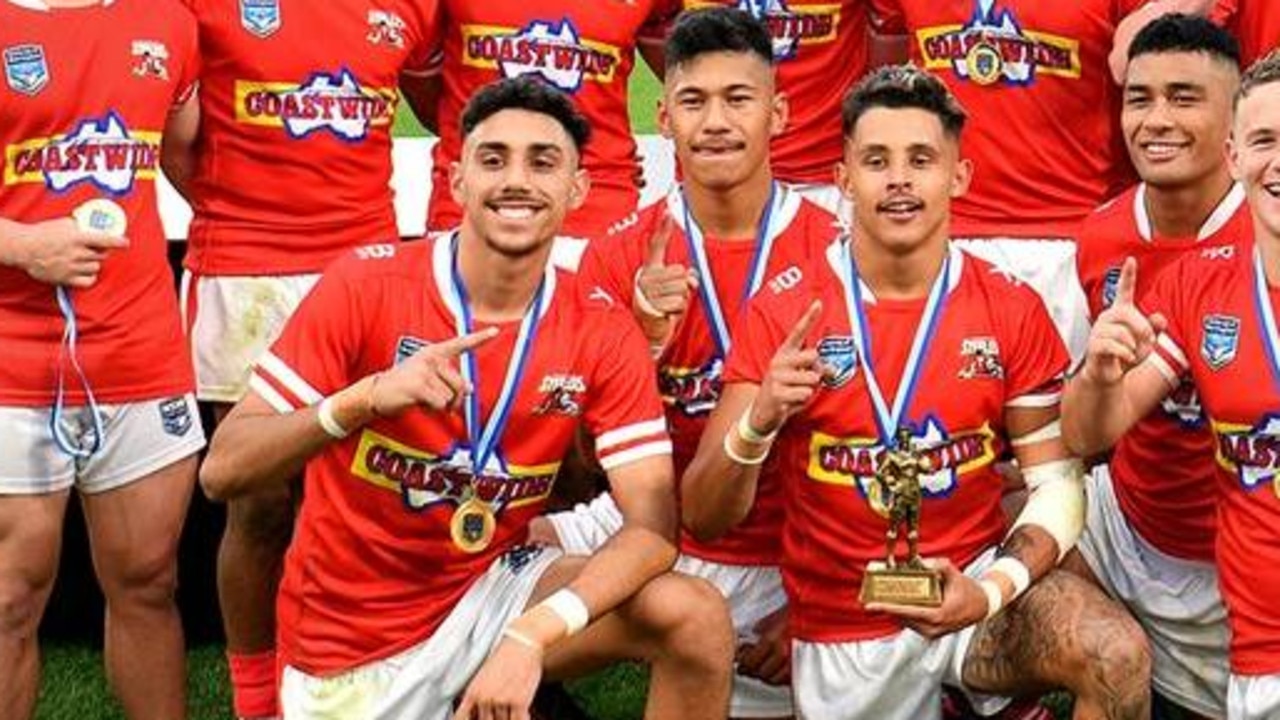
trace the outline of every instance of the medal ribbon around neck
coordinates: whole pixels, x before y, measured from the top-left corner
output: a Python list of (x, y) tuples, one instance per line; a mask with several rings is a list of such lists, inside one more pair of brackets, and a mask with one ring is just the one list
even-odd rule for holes
[(1260, 250), (1255, 244), (1253, 251), (1254, 298), (1256, 310), (1263, 329), (1262, 337), (1268, 360), (1268, 364), (1275, 382), (1280, 386), (1280, 332), (1278, 332), (1275, 316), (1270, 301), (1270, 295)]
[[(729, 326), (720, 303), (711, 268), (707, 255), (703, 233), (692, 216), (687, 196), (680, 192), (683, 208), (686, 244), (699, 276), (698, 289), (717, 350), (718, 357), (726, 359), (731, 345)], [(778, 192), (778, 185), (773, 181), (764, 211), (758, 223), (753, 254), (746, 284), (742, 290), (742, 300), (744, 304), (759, 288), (763, 281), (772, 247), (778, 233), (771, 228), (771, 222), (776, 210), (784, 200), (784, 194)]]
[[(473, 476), (480, 476), (499, 445), (522, 377), (529, 360), (536, 335), (544, 301), (545, 275), (523, 315), (513, 351), (507, 367), (501, 390), (487, 422), (481, 427), (480, 383), (479, 370), (474, 349), (462, 352), (461, 375), (473, 388), (464, 405), (465, 422), (471, 454)], [(458, 336), (464, 336), (474, 331), (467, 291), (458, 268), (458, 237), (456, 233), (451, 239), (451, 263), (450, 303)]]
[(915, 391), (927, 352), (941, 318), (949, 292), (951, 255), (949, 248), (939, 273), (933, 283), (922, 315), (916, 329), (910, 352), (890, 408), (875, 373), (872, 355), (870, 326), (863, 303), (860, 277), (853, 250), (853, 241), (851, 237), (845, 245), (848, 258), (847, 273), (842, 280), (855, 351), (861, 360), (881, 442), (886, 449), (896, 446), (895, 431), (901, 425)]

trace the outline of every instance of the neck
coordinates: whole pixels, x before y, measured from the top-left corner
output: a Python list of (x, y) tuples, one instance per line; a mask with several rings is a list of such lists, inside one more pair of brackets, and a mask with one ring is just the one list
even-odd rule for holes
[(466, 288), (473, 320), (495, 323), (515, 321), (521, 319), (543, 278), (543, 272), (550, 255), (551, 243), (525, 255), (513, 256), (499, 252), (490, 246), (488, 242), (477, 234), (468, 233), (465, 225), (460, 232), (458, 252), (458, 271)]
[[(941, 269), (948, 250), (946, 234), (942, 233), (905, 253), (888, 252), (873, 242), (853, 240), (853, 249), (860, 277), (877, 298), (889, 300), (912, 300), (927, 297), (934, 281)], [(866, 237), (855, 230), (853, 237)]]
[(772, 187), (772, 175), (766, 166), (762, 172), (758, 173), (744, 184), (723, 190), (709, 188), (687, 181), (683, 183), (683, 191), (692, 217), (705, 235), (722, 240), (732, 240), (755, 239), (760, 220), (766, 210)]
[(1143, 201), (1151, 221), (1154, 238), (1181, 238), (1196, 237), (1206, 221), (1234, 185), (1228, 170), (1224, 165), (1207, 180), (1180, 187), (1158, 187), (1146, 185)]

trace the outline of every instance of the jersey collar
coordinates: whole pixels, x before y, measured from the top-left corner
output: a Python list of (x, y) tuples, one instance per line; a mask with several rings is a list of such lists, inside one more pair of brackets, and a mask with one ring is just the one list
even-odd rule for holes
[[(1213, 236), (1223, 228), (1245, 202), (1245, 191), (1240, 182), (1234, 182), (1232, 187), (1206, 219), (1197, 234), (1196, 240), (1200, 241)], [(1134, 195), (1133, 212), (1139, 236), (1146, 242), (1151, 242), (1155, 236), (1152, 224), (1145, 202), (1147, 183), (1140, 183)]]
[[(453, 304), (452, 276), (453, 260), (451, 250), (451, 241), (455, 231), (440, 233), (433, 238), (423, 240), (423, 242), (433, 242), (431, 263), (432, 277), (438, 295), (447, 306)], [(557, 263), (548, 258), (544, 271), (544, 294), (539, 319), (545, 317), (552, 304), (556, 289)], [(450, 306), (450, 312), (461, 312), (460, 308)]]

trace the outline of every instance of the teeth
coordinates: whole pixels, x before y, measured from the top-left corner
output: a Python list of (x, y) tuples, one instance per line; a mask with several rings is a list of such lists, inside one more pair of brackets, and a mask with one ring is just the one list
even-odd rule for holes
[(1148, 154), (1159, 156), (1167, 156), (1175, 154), (1181, 149), (1180, 146), (1166, 143), (1151, 143), (1145, 146), (1145, 149)]
[(497, 208), (497, 212), (500, 216), (511, 219), (526, 219), (532, 217), (534, 213), (532, 208), (523, 206), (519, 207), (503, 206)]

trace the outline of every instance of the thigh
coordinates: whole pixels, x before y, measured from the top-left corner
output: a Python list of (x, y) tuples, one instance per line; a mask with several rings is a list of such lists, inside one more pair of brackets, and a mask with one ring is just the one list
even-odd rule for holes
[(58, 568), (63, 523), (69, 490), (39, 495), (0, 496), (0, 597), (6, 601), (25, 596), (32, 592), (47, 593), (51, 588)]
[[(77, 470), (76, 462), (57, 448), (50, 429), (51, 413), (50, 408), (6, 407), (0, 407), (0, 436), (3, 440), (3, 449), (0, 453), (0, 497), (27, 495), (35, 496), (67, 490), (74, 484)], [(88, 426), (81, 408), (75, 407), (67, 410), (68, 425)]]
[(175, 571), (178, 543), (195, 482), (196, 458), (189, 455), (130, 483), (105, 492), (81, 495), (95, 567), (107, 592), (122, 584), (169, 576)]
[(1106, 648), (1134, 635), (1136, 623), (1123, 607), (1107, 598), (1100, 589), (1077, 576), (1060, 570), (1054, 570), (1033, 585), (1018, 601), (977, 628), (964, 656), (962, 681), (966, 687), (981, 692), (1002, 695), (1038, 694), (1057, 688), (1074, 686), (1083, 673), (1098, 673), (1106, 669)]

